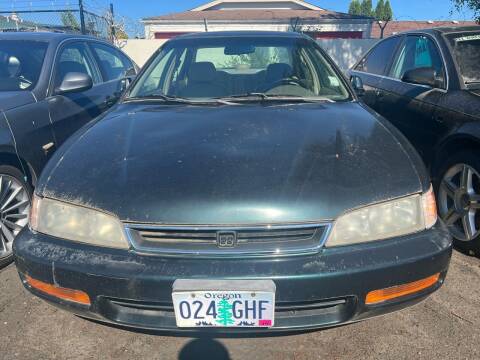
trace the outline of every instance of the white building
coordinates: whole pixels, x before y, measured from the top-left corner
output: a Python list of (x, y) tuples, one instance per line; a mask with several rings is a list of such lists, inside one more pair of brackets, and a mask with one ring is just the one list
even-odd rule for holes
[(315, 38), (325, 39), (342, 38), (369, 38), (371, 33), (373, 19), (371, 18), (330, 11), (300, 0), (215, 0), (188, 11), (142, 19), (145, 26), (145, 38), (150, 39), (168, 39), (185, 33), (211, 31), (246, 30), (285, 31), (300, 31), (306, 33)]

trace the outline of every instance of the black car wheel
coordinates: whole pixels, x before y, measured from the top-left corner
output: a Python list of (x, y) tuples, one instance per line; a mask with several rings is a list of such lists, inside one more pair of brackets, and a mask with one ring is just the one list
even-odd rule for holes
[(458, 248), (465, 251), (480, 254), (480, 152), (476, 151), (466, 151), (455, 154), (446, 161), (439, 172), (439, 182), (437, 186), (437, 199), (440, 216), (448, 226)]
[(0, 168), (0, 268), (10, 263), (13, 259), (12, 248), (13, 240), (20, 231), (28, 222), (28, 217), (31, 201), (32, 188), (24, 179), (23, 175), (19, 170), (12, 166), (2, 165)]

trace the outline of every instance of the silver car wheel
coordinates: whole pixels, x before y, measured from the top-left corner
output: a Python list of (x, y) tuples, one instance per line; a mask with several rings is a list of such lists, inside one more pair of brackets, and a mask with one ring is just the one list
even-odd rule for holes
[(30, 199), (28, 191), (22, 183), (12, 176), (4, 174), (0, 174), (0, 259), (8, 257), (12, 254), (12, 250), (13, 240), (20, 231), (28, 222), (28, 216), (30, 208)]
[(439, 187), (438, 202), (440, 216), (448, 226), (452, 235), (459, 241), (470, 241), (476, 238), (480, 233), (480, 221), (479, 217), (480, 201), (480, 175), (474, 168), (466, 164), (456, 164), (447, 171), (444, 176)]

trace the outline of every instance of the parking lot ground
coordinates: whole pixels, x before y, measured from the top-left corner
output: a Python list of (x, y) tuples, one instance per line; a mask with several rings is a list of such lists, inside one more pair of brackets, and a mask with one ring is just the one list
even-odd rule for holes
[(463, 255), (455, 251), (446, 282), (442, 289), (421, 304), (393, 314), (346, 326), (326, 330), (293, 335), (276, 337), (200, 339), (169, 337), (134, 332), (93, 323), (57, 309), (27, 293), (19, 281), (14, 264), (0, 271), (0, 358), (5, 359), (202, 359), (326, 359), (480, 359), (480, 259)]

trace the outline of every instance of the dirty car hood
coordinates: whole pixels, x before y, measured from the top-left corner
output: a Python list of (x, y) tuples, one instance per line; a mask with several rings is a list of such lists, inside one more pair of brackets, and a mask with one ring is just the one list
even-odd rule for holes
[(1, 92), (0, 90), (0, 111), (4, 111), (31, 103), (35, 102), (35, 98), (31, 92), (27, 91), (13, 91)]
[(404, 147), (384, 124), (357, 103), (337, 103), (333, 104), (306, 104), (269, 106), (253, 105), (212, 107), (123, 104), (60, 149), (43, 174), (37, 190), (45, 196), (111, 212), (125, 221), (148, 223), (191, 224), (227, 224), (300, 222), (333, 219), (348, 209), (421, 191), (422, 179), (411, 159), (412, 153)]

